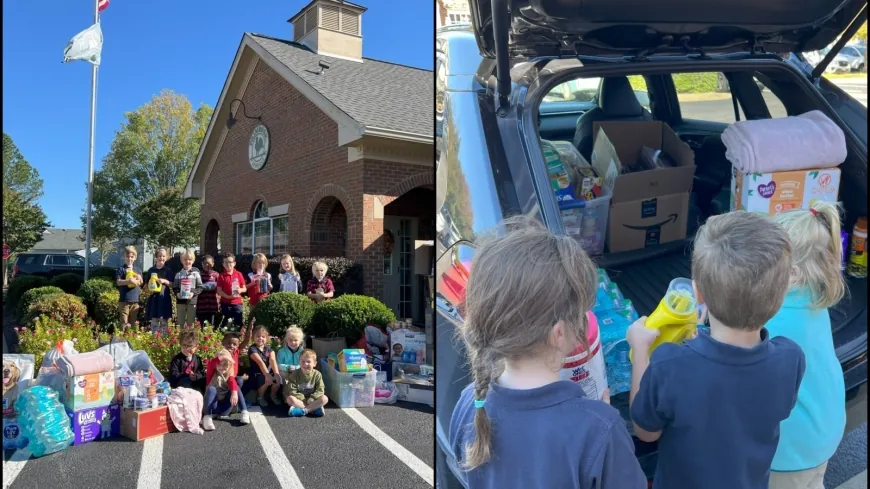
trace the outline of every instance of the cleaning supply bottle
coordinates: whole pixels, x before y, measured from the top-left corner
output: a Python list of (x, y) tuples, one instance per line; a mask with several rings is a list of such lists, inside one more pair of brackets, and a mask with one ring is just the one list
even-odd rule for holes
[(160, 283), (158, 275), (152, 272), (149, 279), (149, 290), (153, 293), (160, 293), (162, 290), (162, 284)]
[(867, 228), (867, 217), (859, 217), (853, 229), (847, 271), (850, 276), (858, 278), (866, 278), (867, 274), (867, 259), (866, 250)]
[[(693, 335), (696, 329), (698, 320), (697, 303), (692, 287), (691, 280), (684, 278), (675, 278), (671, 282), (664, 297), (658, 306), (645, 321), (645, 327), (659, 330), (659, 335), (653, 343), (650, 349), (650, 355), (661, 343), (680, 343)], [(631, 361), (633, 351), (628, 354)]]

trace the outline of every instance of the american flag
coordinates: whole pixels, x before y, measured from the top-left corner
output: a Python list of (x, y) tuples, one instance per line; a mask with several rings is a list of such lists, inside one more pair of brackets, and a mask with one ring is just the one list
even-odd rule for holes
[(98, 11), (101, 12), (106, 9), (109, 5), (109, 0), (98, 0)]

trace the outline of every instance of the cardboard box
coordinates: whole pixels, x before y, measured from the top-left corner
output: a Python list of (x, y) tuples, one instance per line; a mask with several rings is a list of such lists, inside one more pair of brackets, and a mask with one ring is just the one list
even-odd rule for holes
[(366, 357), (365, 351), (361, 349), (344, 349), (337, 354), (339, 371), (345, 373), (352, 372), (364, 372), (368, 371), (368, 363)]
[(398, 362), (416, 364), (422, 364), (426, 363), (426, 336), (425, 332), (416, 332), (406, 329), (400, 329), (392, 332), (390, 336), (391, 346), (391, 358), (393, 362)]
[(407, 383), (400, 380), (394, 382), (398, 392), (398, 399), (403, 401), (424, 404), (434, 407), (434, 387), (430, 385), (424, 385), (413, 383)]
[(731, 210), (742, 210), (766, 214), (771, 216), (794, 209), (807, 209), (816, 201), (837, 203), (841, 172), (838, 168), (768, 173), (743, 174), (734, 168), (732, 178), (732, 197)]
[(23, 434), (20, 426), (16, 417), (3, 417), (3, 448), (4, 450), (25, 448), (28, 443), (28, 439)]
[(64, 404), (69, 410), (74, 411), (90, 408), (106, 406), (112, 402), (115, 396), (115, 376), (113, 371), (98, 373), (71, 377), (66, 380), (66, 399)]
[[(591, 164), (604, 181), (604, 186), (612, 188), (607, 238), (607, 245), (610, 252), (630, 251), (686, 238), (688, 208), (695, 170), (694, 153), (673, 131), (667, 124), (655, 121), (645, 122), (609, 122), (595, 123), (593, 127), (594, 140)], [(624, 164), (630, 164), (637, 160), (644, 146), (663, 151), (675, 162), (677, 166), (624, 174), (620, 174)]]
[(99, 439), (101, 440), (106, 439), (120, 435), (121, 419), (121, 408), (119, 404), (114, 403), (106, 406), (85, 409), (77, 411), (66, 410), (71, 422), (71, 428), (74, 434), (73, 445), (79, 445)]
[(122, 409), (121, 414), (121, 423), (120, 432), (122, 436), (137, 441), (164, 435), (170, 432), (176, 432), (177, 430), (169, 417), (168, 408), (165, 406), (156, 408), (137, 411), (126, 409)]

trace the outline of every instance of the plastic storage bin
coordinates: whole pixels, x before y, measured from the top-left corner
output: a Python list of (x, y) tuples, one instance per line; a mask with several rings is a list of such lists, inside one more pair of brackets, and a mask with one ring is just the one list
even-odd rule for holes
[(363, 373), (343, 373), (329, 366), (325, 358), (321, 363), (321, 370), (323, 374), (326, 391), (328, 398), (341, 408), (374, 407), (375, 389), (377, 381), (377, 372), (373, 370)]
[(153, 364), (145, 351), (140, 350), (134, 351), (124, 359), (119, 370), (121, 375), (127, 375), (135, 372), (141, 370), (146, 372), (150, 370), (153, 374), (154, 379), (156, 379), (156, 383), (160, 383), (164, 381), (164, 378), (157, 368)]
[(590, 201), (578, 200), (560, 201), (559, 206), (564, 228), (567, 234), (579, 242), (582, 248), (591, 256), (601, 255), (604, 249), (611, 196), (607, 194)]

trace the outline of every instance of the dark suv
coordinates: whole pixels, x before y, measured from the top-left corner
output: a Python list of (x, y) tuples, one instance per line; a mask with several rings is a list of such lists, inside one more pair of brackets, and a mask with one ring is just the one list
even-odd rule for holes
[(28, 275), (52, 278), (58, 275), (66, 273), (75, 273), (80, 275), (84, 274), (85, 259), (77, 254), (65, 253), (53, 253), (29, 252), (19, 254), (14, 265), (13, 272), (13, 277)]
[[(821, 75), (832, 57), (811, 68), (799, 53), (822, 49), (839, 36), (843, 45), (866, 19), (866, 1), (816, 0), (805, 2), (758, 2), (754, 0), (669, 0), (654, 2), (615, 0), (471, 0), (472, 26), (450, 26), (439, 30), (436, 37), (437, 257), (437, 328), (436, 471), (441, 489), (461, 487), (462, 476), (448, 441), (450, 417), (461, 391), (469, 382), (466, 358), (455, 338), (455, 325), (462, 323), (461, 303), (474, 252), (475, 236), (493, 228), (506, 216), (520, 214), (535, 215), (556, 234), (566, 233), (549, 180), (540, 139), (571, 142), (588, 159), (594, 122), (614, 121), (664, 121), (694, 151), (696, 168), (690, 198), (686, 238), (638, 250), (594, 256), (642, 316), (651, 313), (673, 277), (689, 277), (693, 233), (708, 217), (731, 210), (731, 168), (720, 136), (729, 123), (822, 111), (845, 132), (848, 157), (839, 167), (842, 173), (839, 195), (845, 211), (843, 229), (850, 232), (858, 217), (867, 215), (867, 108)], [(848, 278), (849, 295), (830, 311), (834, 340), (849, 397), (866, 381), (867, 320), (866, 279)], [(635, 440), (636, 455), (649, 476), (654, 472), (656, 445)], [(610, 399), (628, 422), (628, 393)], [(693, 89), (706, 82), (713, 94), (701, 101)]]

